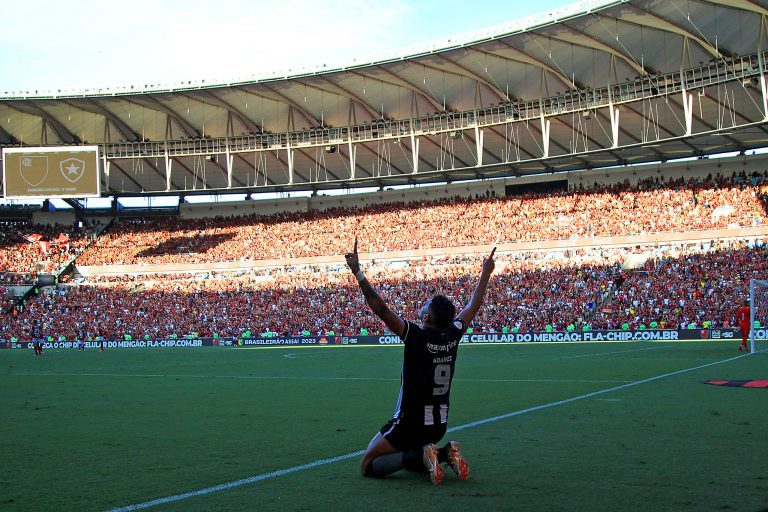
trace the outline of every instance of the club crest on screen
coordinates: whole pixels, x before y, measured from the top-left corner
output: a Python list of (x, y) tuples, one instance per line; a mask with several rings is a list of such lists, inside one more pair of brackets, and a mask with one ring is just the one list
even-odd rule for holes
[(20, 176), (29, 186), (38, 186), (48, 177), (48, 156), (43, 156), (33, 155), (31, 156), (25, 156), (19, 160)]
[(85, 169), (85, 161), (75, 158), (69, 158), (60, 162), (60, 170), (64, 178), (73, 183), (77, 182), (84, 175)]

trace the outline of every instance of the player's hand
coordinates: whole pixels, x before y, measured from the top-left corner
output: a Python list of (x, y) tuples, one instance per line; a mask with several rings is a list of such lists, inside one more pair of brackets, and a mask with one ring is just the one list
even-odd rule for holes
[(354, 247), (352, 252), (345, 254), (346, 263), (352, 272), (353, 273), (357, 273), (360, 269), (358, 253), (358, 243), (357, 238), (355, 238)]
[(494, 271), (495, 267), (494, 255), (497, 247), (494, 247), (491, 252), (488, 258), (484, 258), (482, 269), (484, 273), (490, 274)]

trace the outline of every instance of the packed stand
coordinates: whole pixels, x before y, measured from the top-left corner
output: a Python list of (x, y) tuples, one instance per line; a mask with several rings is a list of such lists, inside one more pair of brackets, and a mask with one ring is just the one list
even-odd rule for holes
[(8, 286), (20, 284), (33, 283), (39, 274), (57, 272), (76, 255), (84, 249), (96, 231), (90, 227), (77, 228), (58, 226), (47, 226), (33, 225), (27, 222), (7, 221), (0, 221), (0, 285)]
[[(202, 274), (185, 277), (153, 276), (66, 286), (42, 293), (0, 329), (0, 338), (28, 337), (34, 324), (45, 332), (70, 339), (84, 333), (118, 339), (161, 338), (189, 336), (228, 336), (279, 334), (283, 335), (383, 333), (383, 325), (368, 309), (353, 277), (344, 266), (318, 267), (261, 270), (237, 274)], [(626, 320), (618, 309), (614, 315), (595, 314), (609, 297), (630, 249), (607, 249), (544, 254), (501, 254), (484, 305), (472, 328), (477, 332), (561, 331), (590, 328), (617, 328)], [(445, 294), (460, 307), (467, 303), (479, 276), (480, 258), (472, 256), (364, 264), (367, 276), (396, 313), (415, 320), (423, 303), (435, 293)], [(704, 316), (730, 322), (732, 302), (737, 303), (746, 278), (764, 268), (766, 257), (751, 261), (748, 248), (697, 255), (697, 269), (711, 269), (711, 275), (678, 273), (679, 283), (646, 287), (640, 276), (628, 276), (620, 290), (637, 301), (635, 316), (651, 300), (657, 299), (646, 290), (686, 290), (703, 279), (712, 284), (703, 302), (694, 292), (689, 300), (689, 309), (663, 309), (654, 318), (670, 326), (696, 308), (709, 308)], [(743, 266), (721, 265), (730, 255)], [(682, 263), (671, 258), (666, 263), (676, 270)], [(632, 329), (639, 326), (638, 320), (632, 320)]]
[(743, 301), (749, 298), (749, 279), (764, 279), (768, 274), (768, 248), (763, 242), (754, 245), (738, 242), (715, 244), (705, 252), (695, 251), (669, 253), (648, 260), (641, 271), (627, 274), (624, 283), (616, 293), (611, 303), (594, 318), (595, 324), (610, 329), (628, 328), (634, 330), (657, 326), (661, 328), (674, 328), (731, 327), (736, 326), (735, 317), (736, 311)]
[(0, 314), (9, 309), (15, 302), (15, 298), (9, 295), (9, 292), (7, 288), (3, 286), (0, 286)]
[(230, 218), (126, 220), (116, 224), (81, 255), (78, 261), (80, 265), (199, 263), (290, 258), (342, 254), (351, 236), (356, 235), (361, 239), (360, 252), (372, 252), (470, 246), (483, 244), (721, 228), (738, 226), (745, 227), (763, 224), (765, 215), (761, 192), (766, 182), (766, 176), (747, 176), (742, 174), (729, 178), (709, 176), (706, 180), (647, 180), (634, 187), (627, 184), (590, 188), (558, 193), (532, 194), (502, 198), (488, 197), (473, 199), (450, 198), (432, 202), (395, 203), (357, 208), (342, 208), (318, 212)]
[[(135, 339), (194, 336), (289, 335), (383, 333), (383, 324), (370, 313), (351, 273), (343, 266), (265, 269), (237, 274), (200, 274), (189, 277), (133, 276), (127, 280), (58, 287), (57, 291), (45, 291), (0, 328), (0, 338), (26, 337), (36, 323), (45, 331), (71, 339), (81, 333), (121, 339), (128, 335)], [(564, 331), (578, 329), (624, 329), (733, 326), (736, 309), (748, 294), (749, 278), (765, 276), (768, 269), (768, 250), (764, 245), (720, 244), (657, 251), (640, 271), (621, 274), (620, 265), (633, 250), (625, 249), (582, 250), (547, 254), (500, 254), (484, 306), (472, 327), (477, 332)], [(467, 303), (479, 275), (480, 259), (474, 256), (364, 264), (367, 276), (396, 313), (415, 320), (422, 305), (434, 293), (444, 293), (460, 306)]]

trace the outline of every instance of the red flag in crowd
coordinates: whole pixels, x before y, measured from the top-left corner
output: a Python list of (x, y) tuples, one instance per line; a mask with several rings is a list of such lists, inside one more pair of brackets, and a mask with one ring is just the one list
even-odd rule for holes
[(44, 237), (40, 234), (34, 233), (33, 234), (27, 235), (20, 235), (30, 243), (35, 243), (41, 240)]

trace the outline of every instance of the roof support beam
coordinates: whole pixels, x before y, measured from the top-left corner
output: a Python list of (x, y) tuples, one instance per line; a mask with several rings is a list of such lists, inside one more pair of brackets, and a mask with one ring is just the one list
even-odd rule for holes
[[(440, 72), (446, 72), (453, 75), (470, 79), (478, 82), (485, 83), (485, 81), (480, 79), (471, 72), (454, 64), (454, 67), (458, 67), (463, 70), (463, 72), (455, 70), (440, 67), (434, 64), (427, 64), (423, 62), (415, 61), (410, 61), (412, 64), (421, 66)], [(441, 106), (441, 110), (453, 110), (453, 108), (448, 109), (447, 99), (444, 97), (445, 107)], [(441, 56), (442, 59), (450, 64), (453, 62)], [(507, 101), (503, 95), (498, 98), (503, 101)], [(500, 93), (494, 92), (498, 97)]]
[(0, 136), (7, 138), (9, 142), (11, 142), (18, 139), (0, 125)]
[[(438, 112), (444, 111), (444, 108), (441, 102), (428, 91), (421, 88), (387, 68), (381, 65), (375, 66), (392, 78), (396, 82), (392, 85), (397, 85), (405, 88), (421, 96)], [(368, 78), (378, 80), (384, 83), (391, 83), (387, 81), (377, 77), (362, 73), (359, 71), (350, 71), (351, 73)]]
[(165, 172), (161, 172), (157, 166), (153, 163), (152, 163), (150, 158), (144, 158), (144, 159), (152, 170), (162, 178), (164, 183), (168, 183), (177, 189), (181, 189), (178, 185), (172, 181), (168, 180), (168, 178)]
[(5, 102), (8, 107), (23, 113), (29, 114), (43, 119), (51, 127), (62, 142), (67, 143), (74, 143), (78, 140), (76, 136), (54, 117), (42, 108), (31, 102), (26, 101)]
[(722, 5), (742, 10), (749, 11), (762, 15), (768, 15), (768, 9), (767, 9), (753, 0), (718, 0), (715, 2), (708, 0), (697, 0), (716, 5)]
[[(139, 191), (143, 191), (143, 187), (134, 179), (114, 160), (110, 161), (110, 165), (114, 167), (121, 172), (124, 178), (128, 178), (129, 181), (136, 185), (136, 186)], [(114, 181), (113, 176), (110, 180), (110, 184), (111, 188), (114, 192), (119, 192), (113, 185)]]
[[(222, 173), (225, 176), (228, 186), (230, 182), (228, 170), (219, 163), (219, 158), (215, 158), (217, 159), (212, 160), (214, 164)], [(233, 176), (232, 175), (232, 180), (237, 182), (239, 187), (245, 187), (246, 185), (241, 181)], [(217, 155), (217, 157), (221, 157), (225, 155)]]
[[(443, 54), (439, 54), (439, 57), (460, 70), (460, 74), (486, 86), (503, 102), (508, 102), (509, 100), (506, 92), (498, 87), (499, 86), (484, 78), (468, 68)], [(466, 53), (470, 53), (470, 48), (465, 48)]]
[[(717, 129), (715, 126), (706, 121), (701, 117), (695, 115), (694, 110), (691, 102), (690, 112), (686, 112), (685, 105), (681, 105), (673, 99), (674, 100), (667, 102), (670, 106), (683, 111), (683, 115), (690, 115), (691, 119), (691, 128), (694, 120), (698, 120), (704, 127), (711, 131), (716, 131)], [(742, 144), (734, 138), (730, 136), (724, 135), (723, 137), (729, 140), (738, 147)], [(691, 94), (686, 91), (685, 90), (686, 94)], [(688, 128), (686, 126), (686, 131)], [(692, 148), (695, 146), (691, 146)]]
[(723, 56), (715, 47), (698, 35), (648, 10), (633, 3), (626, 4), (636, 10), (643, 16), (648, 16), (650, 22), (643, 22), (636, 18), (632, 20), (623, 18), (619, 19), (602, 13), (593, 13), (594, 16), (602, 17), (610, 20), (674, 33), (683, 37), (694, 41), (700, 45), (703, 50), (717, 58), (722, 58)]
[[(346, 159), (350, 163), (354, 161), (354, 172), (350, 172), (350, 179), (354, 179), (363, 177), (367, 176), (362, 176), (358, 173), (358, 169), (361, 171), (366, 172), (366, 169), (361, 166), (357, 160), (356, 155), (356, 148), (357, 144), (350, 143), (345, 145), (338, 145), (338, 152), (341, 157)], [(347, 156), (343, 153), (342, 149), (347, 149)], [(350, 154), (350, 150), (355, 152), (354, 156)]]
[[(742, 119), (746, 123), (751, 123), (755, 121), (749, 119), (743, 114), (734, 108), (731, 108), (735, 116)], [(759, 93), (751, 88), (745, 87), (746, 92), (751, 95), (755, 95), (760, 94), (758, 101), (763, 101), (762, 94), (763, 92)], [(718, 101), (708, 95), (703, 95), (704, 99), (709, 101), (719, 106)], [(757, 126), (757, 128), (764, 132), (768, 132), (768, 128), (763, 124)]]
[[(245, 159), (245, 157), (241, 154), (238, 153), (234, 155), (243, 161), (249, 169), (250, 169), (253, 164)], [(269, 184), (276, 185), (276, 182), (265, 173), (265, 179)], [(254, 181), (254, 187), (257, 186)]]
[[(618, 124), (618, 133), (622, 134), (632, 139), (634, 143), (638, 143), (642, 142), (640, 138), (630, 132), (620, 124)], [(602, 121), (609, 123), (611, 123), (611, 119), (604, 119), (604, 114), (602, 114), (602, 109), (595, 109), (593, 112), (596, 118), (598, 118)], [(657, 149), (650, 147), (646, 147), (660, 157), (661, 157), (661, 153)], [(638, 113), (639, 116), (645, 120), (647, 119), (640, 113)], [(608, 135), (612, 138), (613, 134)], [(614, 106), (614, 109), (619, 108)]]
[(571, 32), (566, 34), (559, 34), (556, 36), (547, 36), (554, 40), (561, 41), (583, 47), (600, 51), (614, 56), (620, 59), (629, 67), (642, 76), (648, 75), (648, 71), (629, 54), (616, 49), (596, 39), (585, 32), (570, 25), (566, 22), (559, 23)]
[[(184, 131), (189, 138), (197, 138), (201, 135), (195, 127), (194, 127), (173, 110), (165, 105), (152, 95), (150, 94), (146, 94), (142, 96), (134, 96), (129, 99), (124, 97), (123, 99), (137, 104), (145, 108), (162, 112), (174, 120)], [(140, 99), (144, 100), (150, 105), (138, 100)]]
[[(168, 157), (171, 159), (174, 166), (179, 166), (190, 175), (191, 178), (194, 179), (194, 174), (183, 162), (182, 158), (174, 157)], [(176, 186), (177, 190), (186, 190), (186, 179), (185, 182), (185, 187), (183, 188)]]
[(575, 87), (572, 80), (561, 72), (553, 68), (537, 58), (521, 50), (501, 39), (496, 41), (504, 46), (506, 50), (511, 52), (513, 56), (512, 57), (502, 56), (510, 60), (530, 65), (531, 65), (549, 73), (560, 81), (569, 89), (574, 89)]
[(129, 126), (113, 113), (97, 101), (92, 99), (85, 99), (85, 98), (75, 103), (71, 100), (61, 100), (66, 104), (70, 105), (76, 108), (99, 115), (103, 116), (117, 128), (126, 141), (137, 141), (141, 140), (141, 136), (130, 128)]
[[(420, 137), (416, 137), (420, 140), (425, 140), (430, 143), (436, 147), (441, 151), (443, 151), (443, 148), (429, 136), (424, 136)], [(460, 163), (463, 167), (467, 168), (470, 167), (474, 167), (474, 165), (471, 166), (454, 154), (453, 158)], [(423, 157), (419, 156), (419, 160), (424, 163), (430, 165), (428, 161), (426, 161)]]
[(308, 123), (314, 127), (318, 127), (322, 126), (322, 122), (311, 113), (286, 96), (276, 90), (272, 87), (262, 83), (258, 85), (276, 96), (279, 99), (270, 98), (266, 95), (256, 93), (238, 86), (238, 90), (243, 90), (251, 94), (264, 97), (271, 100), (281, 102), (291, 107), (299, 113)]
[[(315, 158), (307, 153), (308, 150), (294, 149), (306, 157), (314, 163), (318, 170), (320, 166), (318, 159)], [(335, 179), (333, 180), (340, 180), (340, 178), (325, 166), (322, 168)], [(306, 179), (305, 177), (305, 181), (307, 181)], [(323, 150), (325, 149), (320, 148)]]
[[(503, 163), (504, 159), (497, 155), (487, 148), (487, 146), (483, 143), (484, 135), (484, 131), (486, 128), (474, 130), (474, 135), (468, 135), (467, 137), (476, 148), (476, 157), (478, 161), (478, 166), (484, 165), (482, 155), (487, 154), (495, 159), (499, 163)], [(478, 148), (481, 151), (477, 151)]]
[[(671, 137), (680, 137), (680, 135), (672, 132), (663, 124), (659, 123), (658, 126), (659, 130), (664, 132)], [(647, 120), (648, 119), (630, 105), (632, 104), (622, 104), (622, 108), (626, 109), (637, 115), (643, 119)], [(681, 143), (685, 144), (696, 152), (697, 148), (691, 144), (685, 139), (681, 139)], [(656, 142), (654, 141), (648, 141), (651, 142)]]
[[(554, 119), (560, 123), (573, 132), (575, 129), (574, 125), (567, 122), (560, 116), (555, 116), (548, 119)], [(589, 143), (594, 145), (596, 147), (602, 147), (603, 145), (585, 133), (583, 135)], [(608, 152), (610, 154), (618, 160), (620, 160), (620, 156), (613, 151), (612, 152), (609, 148), (605, 148)]]
[[(383, 112), (378, 112), (374, 107), (352, 92), (333, 81), (322, 75), (316, 77), (331, 85), (331, 86), (338, 91), (332, 91), (332, 94), (338, 94), (358, 104), (371, 115), (372, 119), (383, 119), (384, 115)], [(321, 87), (303, 82), (299, 82), (305, 85), (324, 92), (330, 92)]]
[[(507, 136), (498, 131), (494, 126), (488, 126), (483, 129), (488, 130), (503, 139), (506, 144)], [(518, 147), (520, 151), (528, 155), (530, 159), (536, 159), (536, 157), (520, 144), (519, 143)], [(510, 163), (514, 163), (508, 159), (507, 159)]]
[[(379, 161), (381, 160), (381, 156), (379, 152), (368, 146), (368, 143), (363, 143), (362, 145), (365, 149), (374, 154)], [(400, 168), (388, 161), (388, 165), (390, 166), (400, 174), (405, 174)]]
[[(226, 101), (220, 98), (210, 90), (202, 90), (198, 92), (211, 100), (213, 105), (228, 110), (233, 115), (238, 118), (243, 125), (254, 134), (257, 134), (261, 132), (260, 127), (252, 121), (238, 109)], [(193, 96), (192, 99), (196, 99)]]

